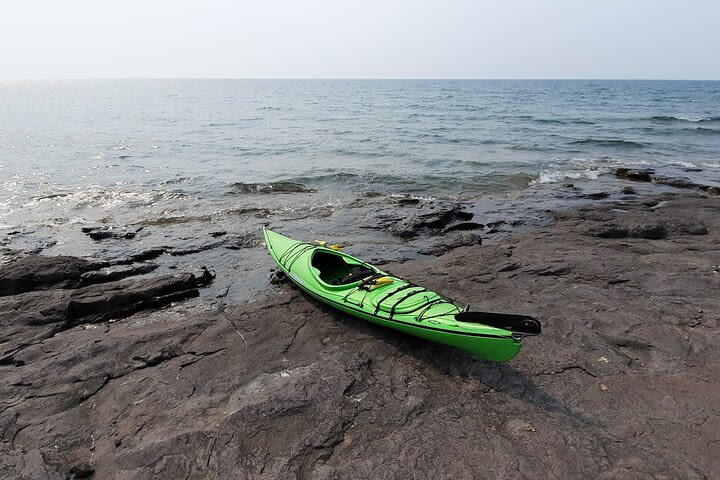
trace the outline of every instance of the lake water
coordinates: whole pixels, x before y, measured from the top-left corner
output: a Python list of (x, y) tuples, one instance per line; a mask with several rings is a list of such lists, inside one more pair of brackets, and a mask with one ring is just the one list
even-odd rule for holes
[(263, 208), (262, 222), (302, 215), (322, 217), (324, 222), (344, 224), (346, 233), (353, 223), (353, 214), (331, 215), (357, 204), (357, 199), (390, 197), (404, 194), (442, 199), (475, 200), (513, 195), (545, 184), (594, 181), (618, 165), (639, 165), (669, 171), (709, 183), (720, 179), (720, 82), (650, 81), (463, 81), (159, 80), (77, 81), (0, 82), (0, 231), (42, 232), (58, 252), (86, 253), (92, 250), (78, 230), (88, 224), (142, 225), (156, 228), (181, 225), (197, 231), (226, 226), (226, 218)]

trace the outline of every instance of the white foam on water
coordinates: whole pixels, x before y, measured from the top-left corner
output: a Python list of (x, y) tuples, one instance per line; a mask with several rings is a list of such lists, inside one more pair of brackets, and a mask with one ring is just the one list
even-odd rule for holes
[(568, 180), (577, 180), (581, 179), (588, 180), (593, 180), (598, 178), (604, 172), (596, 169), (586, 169), (581, 171), (553, 170), (548, 170), (540, 172), (537, 179), (530, 181), (529, 185), (555, 183), (559, 183)]

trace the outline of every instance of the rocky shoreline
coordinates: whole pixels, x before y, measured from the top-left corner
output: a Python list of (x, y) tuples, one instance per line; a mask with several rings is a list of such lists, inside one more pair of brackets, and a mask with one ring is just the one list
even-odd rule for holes
[[(604, 201), (548, 212), (548, 224), (491, 241), (503, 224), (459, 208), (407, 204), (408, 211), (375, 209), (362, 223), (401, 238), (427, 237), (422, 254), (436, 256), (428, 260), (387, 263), (387, 269), (477, 308), (537, 315), (543, 323), (543, 335), (528, 340), (520, 355), (507, 365), (483, 362), (463, 353), (348, 318), (318, 304), (282, 281), (264, 285), (266, 294), (242, 304), (227, 303), (221, 292), (212, 304), (187, 302), (215, 279), (210, 271), (157, 270), (152, 252), (115, 262), (6, 252), (0, 268), (0, 478), (546, 478), (713, 478), (720, 475), (720, 387), (718, 335), (720, 276), (720, 201), (709, 189), (641, 196), (628, 191), (622, 200)], [(229, 248), (257, 246), (257, 236), (216, 231), (206, 243)], [(93, 228), (85, 232), (103, 238), (127, 238), (129, 231)], [(619, 172), (629, 180), (658, 183), (650, 174)], [(266, 279), (271, 262), (262, 265)]]

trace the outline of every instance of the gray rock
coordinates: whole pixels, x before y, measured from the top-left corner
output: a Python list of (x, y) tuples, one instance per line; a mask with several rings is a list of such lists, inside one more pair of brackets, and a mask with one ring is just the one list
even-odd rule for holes
[(381, 209), (369, 215), (364, 222), (363, 228), (367, 228), (387, 230), (394, 235), (404, 238), (412, 238), (420, 236), (433, 236), (441, 234), (451, 225), (467, 222), (473, 218), (474, 214), (464, 211), (464, 205), (451, 202), (430, 202), (428, 203), (421, 203), (410, 213), (406, 215), (401, 215), (394, 209), (388, 212), (387, 209)]
[(614, 174), (619, 178), (628, 179), (628, 180), (650, 182), (655, 172), (653, 169), (636, 169), (626, 168), (618, 168), (614, 170)]
[(121, 228), (113, 226), (104, 226), (98, 227), (94, 226), (92, 227), (84, 227), (80, 230), (94, 240), (115, 239), (133, 239), (139, 230), (130, 230), (126, 227)]
[(88, 272), (98, 270), (109, 265), (107, 262), (64, 256), (51, 256), (30, 255), (21, 258), (0, 270), (0, 295), (12, 295), (39, 289), (46, 289), (50, 287), (59, 288), (68, 288), (79, 286), (82, 282), (82, 275)]
[[(458, 351), (346, 316), (285, 285), (275, 286), (270, 295), (221, 311), (139, 313), (111, 322), (92, 323), (103, 311), (91, 298), (123, 294), (125, 305), (132, 305), (127, 288), (149, 294), (144, 282), (130, 280), (90, 286), (81, 296), (92, 312), (75, 320), (76, 325), (27, 341), (26, 336), (47, 328), (44, 316), (63, 318), (67, 305), (52, 308), (58, 296), (84, 289), (39, 291), (1, 298), (0, 315), (0, 345), (7, 354), (0, 356), (0, 475), (9, 478), (70, 478), (74, 475), (92, 475), (96, 478), (354, 478), (358, 479), (451, 478), (715, 478), (720, 468), (717, 452), (717, 393), (720, 382), (720, 356), (717, 344), (717, 246), (720, 242), (720, 205), (715, 198), (673, 196), (660, 212), (626, 201), (621, 215), (610, 202), (562, 213), (554, 225), (506, 238), (501, 245), (468, 246), (429, 260), (389, 264), (394, 273), (480, 310), (531, 314), (543, 320), (543, 335), (525, 341), (519, 357), (504, 365), (478, 360)], [(627, 229), (662, 224), (672, 240), (684, 225), (705, 225), (709, 233), (674, 241), (642, 239), (613, 241), (588, 235), (589, 228), (614, 223)], [(159, 286), (176, 282), (171, 292), (191, 284), (187, 278), (155, 282), (155, 294), (165, 296)]]
[(482, 240), (480, 236), (474, 233), (464, 232), (451, 235), (445, 235), (432, 242), (432, 244), (419, 250), (418, 253), (425, 255), (429, 255), (440, 256), (456, 248), (464, 246), (478, 245), (482, 243)]
[(82, 285), (88, 285), (109, 282), (118, 280), (132, 276), (147, 274), (157, 269), (158, 265), (154, 264), (144, 263), (145, 264), (125, 265), (117, 265), (83, 273), (80, 278)]

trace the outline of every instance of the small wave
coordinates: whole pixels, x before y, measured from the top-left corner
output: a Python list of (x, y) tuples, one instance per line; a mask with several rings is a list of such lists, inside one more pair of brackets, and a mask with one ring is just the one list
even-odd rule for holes
[(650, 120), (658, 122), (690, 122), (694, 123), (703, 122), (720, 122), (720, 116), (698, 117), (671, 116), (663, 115), (657, 115), (649, 118)]
[(266, 156), (281, 155), (289, 153), (296, 153), (302, 151), (303, 148), (299, 146), (292, 146), (273, 148), (261, 148), (236, 145), (231, 147), (230, 150), (233, 150), (239, 156)]
[(537, 144), (529, 145), (517, 144), (509, 147), (511, 150), (522, 151), (540, 152), (552, 150), (552, 149), (548, 147), (544, 147)]
[(536, 179), (532, 180), (529, 184), (532, 185), (554, 183), (560, 183), (567, 180), (595, 180), (604, 172), (601, 170), (589, 168), (581, 171), (551, 170), (540, 172)]
[(302, 184), (290, 181), (277, 181), (279, 182), (263, 183), (246, 183), (238, 182), (231, 185), (233, 189), (230, 193), (235, 194), (262, 194), (285, 193), (312, 193), (318, 190), (306, 186)]
[(570, 142), (570, 144), (575, 145), (594, 145), (608, 147), (640, 148), (644, 148), (646, 146), (643, 144), (638, 142), (630, 141), (619, 139), (600, 139), (589, 138)]
[(548, 119), (541, 118), (537, 119), (534, 119), (534, 122), (544, 124), (550, 124), (563, 125), (567, 123), (566, 121), (555, 119)]
[(321, 183), (346, 183), (354, 180), (360, 178), (360, 175), (352, 173), (342, 172), (337, 172), (333, 173), (325, 173), (317, 175), (297, 177), (293, 178), (287, 181), (300, 184), (310, 183), (314, 184)]
[(161, 182), (162, 185), (168, 185), (179, 184), (187, 182), (192, 180), (194, 178), (192, 177), (179, 177), (177, 178), (171, 179)]
[(415, 135), (415, 138), (422, 139), (423, 142), (434, 144), (455, 144), (467, 146), (476, 146), (486, 144), (492, 144), (497, 143), (493, 140), (478, 140), (469, 138), (457, 137), (450, 137), (436, 133), (422, 133)]
[(709, 128), (705, 127), (699, 127), (695, 128), (689, 128), (683, 129), (683, 131), (695, 133), (705, 135), (720, 135), (720, 129)]
[(386, 156), (386, 154), (381, 152), (373, 151), (360, 151), (355, 149), (347, 148), (336, 148), (331, 151), (331, 153), (346, 156), (350, 156), (372, 158), (377, 158)]

